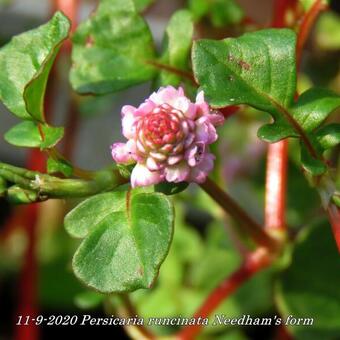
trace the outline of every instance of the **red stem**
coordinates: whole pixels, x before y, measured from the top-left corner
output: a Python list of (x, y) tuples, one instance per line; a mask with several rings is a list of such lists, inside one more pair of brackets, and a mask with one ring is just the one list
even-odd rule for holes
[[(279, 142), (270, 144), (268, 146), (266, 173), (265, 209), (265, 227), (269, 229), (285, 230), (286, 228), (285, 218), (286, 202), (287, 168), (288, 154), (288, 141), (284, 140)], [(296, 0), (277, 0), (274, 5), (274, 9), (272, 26), (276, 28), (280, 28), (285, 26), (285, 16), (288, 10), (295, 8), (297, 4)]]
[(297, 4), (297, 0), (276, 0), (274, 3), (274, 9), (273, 16), (272, 27), (277, 28), (281, 28), (286, 26), (285, 18), (286, 14), (289, 9), (293, 10), (296, 9)]
[[(31, 204), (25, 208), (25, 224), (24, 226), (27, 234), (28, 244), (24, 258), (24, 263), (21, 272), (19, 280), (18, 295), (19, 305), (17, 309), (16, 319), (19, 315), (35, 317), (38, 313), (37, 298), (37, 265), (35, 253), (36, 237), (36, 231), (35, 227), (38, 216), (38, 204)], [(39, 328), (34, 323), (30, 322), (27, 326), (17, 326), (14, 337), (15, 340), (34, 340), (39, 339)]]
[[(228, 297), (256, 273), (270, 264), (270, 259), (267, 252), (262, 248), (260, 248), (247, 256), (242, 266), (233, 273), (218, 286), (212, 292), (197, 311), (194, 316), (196, 320), (199, 318), (206, 318)], [(196, 325), (184, 327), (177, 335), (177, 339), (184, 340), (190, 340), (195, 338), (201, 330), (204, 325)]]
[(333, 204), (331, 204), (328, 209), (329, 220), (331, 224), (333, 232), (334, 237), (338, 248), (340, 251), (340, 208), (339, 208)]
[(303, 49), (312, 27), (314, 23), (321, 11), (327, 9), (327, 5), (323, 4), (323, 0), (316, 0), (315, 2), (309, 10), (304, 16), (302, 19), (299, 30), (297, 41), (296, 57), (297, 61), (297, 70), (301, 69), (300, 68), (301, 60)]
[(286, 228), (285, 218), (286, 202), (287, 169), (288, 153), (288, 140), (284, 140), (276, 143), (270, 144), (269, 143), (267, 157), (265, 199), (265, 227), (269, 229), (285, 230)]
[[(20, 277), (19, 286), (19, 302), (16, 319), (18, 315), (28, 316), (27, 315), (33, 316), (38, 314), (37, 297), (37, 261), (35, 253), (36, 245), (36, 226), (39, 214), (39, 205), (35, 204), (30, 204), (24, 208), (24, 227), (26, 231), (28, 240), (28, 244)], [(15, 328), (14, 340), (35, 340), (39, 339), (39, 328), (34, 323), (30, 322), (28, 326), (19, 326)], [(37, 149), (33, 149), (29, 155), (27, 163), (27, 168), (33, 170), (44, 172), (46, 171), (46, 155)], [(71, 20), (75, 25), (76, 19), (78, 0), (58, 0), (53, 2), (54, 10), (62, 10)], [(55, 97), (55, 75), (53, 70), (52, 70), (50, 79), (47, 90), (45, 101), (45, 111), (50, 119), (51, 118), (53, 105), (53, 100)], [(64, 45), (62, 51), (70, 52), (70, 41), (68, 44)]]
[[(282, 141), (277, 143), (269, 145), (267, 167), (266, 189), (265, 226), (268, 228), (285, 228), (285, 204), (287, 168), (287, 141)], [(220, 304), (245, 282), (260, 270), (269, 265), (270, 261), (268, 255), (259, 257), (258, 254), (262, 254), (264, 248), (259, 247), (255, 252), (250, 254), (240, 268), (218, 286), (207, 298), (195, 315), (196, 318), (200, 317), (206, 317), (212, 313)], [(280, 27), (284, 26), (284, 19), (286, 11), (296, 4), (296, 0), (277, 0), (275, 4), (275, 9), (273, 23), (273, 27)], [(187, 340), (192, 339), (201, 331), (202, 325), (184, 327), (177, 337), (182, 340)]]
[[(19, 280), (19, 289), (18, 298), (19, 304), (17, 310), (16, 319), (19, 315), (26, 316), (35, 316), (38, 314), (37, 297), (37, 263), (35, 254), (36, 246), (36, 225), (39, 213), (39, 206), (36, 204), (31, 204), (23, 207), (23, 212), (19, 211), (20, 215), (23, 213), (22, 221), (27, 237), (27, 246), (23, 264)], [(39, 328), (32, 322), (25, 326), (16, 326), (14, 338), (16, 340), (37, 340), (39, 337)], [(33, 149), (30, 153), (27, 162), (27, 168), (38, 171), (45, 171), (45, 156), (37, 149)]]
[(163, 64), (157, 61), (149, 60), (151, 61), (147, 61), (146, 63), (155, 67), (159, 69), (162, 69), (170, 73), (172, 73), (177, 75), (180, 77), (185, 78), (191, 81), (194, 86), (198, 86), (198, 85), (192, 73), (184, 70), (179, 69), (175, 67), (165, 64)]

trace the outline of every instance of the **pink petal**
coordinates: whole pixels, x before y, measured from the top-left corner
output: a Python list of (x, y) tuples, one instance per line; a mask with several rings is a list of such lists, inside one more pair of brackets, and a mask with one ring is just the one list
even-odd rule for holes
[(129, 105), (126, 105), (122, 107), (121, 113), (122, 117), (123, 117), (128, 114), (132, 114), (133, 115), (137, 109), (133, 106)]
[(153, 102), (158, 106), (164, 104), (168, 104), (174, 107), (175, 106), (173, 106), (177, 99), (184, 96), (184, 92), (182, 88), (177, 89), (171, 86), (166, 86), (168, 87), (161, 87), (158, 91), (153, 93), (150, 97), (149, 99)]
[(130, 139), (134, 138), (136, 131), (136, 123), (139, 119), (140, 118), (134, 115), (135, 111), (130, 110), (126, 109), (127, 107), (128, 106), (124, 106), (122, 110), (122, 117), (123, 115), (122, 122), (122, 132), (124, 136), (128, 139)]
[(212, 170), (214, 165), (214, 161), (216, 157), (211, 153), (205, 153), (205, 154), (202, 159), (202, 160), (198, 165), (197, 167), (201, 170), (207, 172), (207, 173), (211, 171)]
[(205, 92), (201, 91), (197, 94), (196, 99), (196, 104), (197, 110), (201, 115), (205, 115), (209, 114), (210, 110), (208, 103), (205, 101), (204, 97), (204, 93)]
[(147, 159), (146, 164), (147, 168), (151, 171), (155, 171), (160, 170), (161, 167), (160, 164), (157, 163), (154, 158), (149, 156)]
[(141, 115), (145, 115), (151, 112), (156, 108), (156, 104), (152, 101), (148, 99), (146, 101), (139, 106), (136, 112), (136, 114)]
[(200, 104), (205, 103), (204, 95), (204, 91), (200, 91), (200, 93), (199, 91), (196, 97), (196, 104)]
[(206, 153), (204, 157), (200, 163), (195, 167), (191, 169), (189, 177), (189, 181), (190, 181), (198, 183), (203, 183), (206, 179), (208, 175), (208, 174), (213, 168), (215, 156), (214, 155), (210, 153)]
[(196, 141), (203, 142), (207, 144), (210, 144), (216, 141), (218, 137), (216, 131), (215, 127), (209, 122), (209, 118), (206, 116), (202, 117), (196, 121)]
[(165, 179), (169, 182), (174, 182), (176, 183), (181, 182), (187, 180), (188, 176), (190, 172), (189, 166), (184, 162), (182, 162), (176, 165), (166, 167), (164, 171), (165, 175)]
[(128, 164), (134, 161), (133, 156), (133, 152), (132, 154), (131, 150), (127, 144), (123, 143), (114, 143), (111, 147), (111, 153), (114, 160), (118, 163), (124, 164)]
[(167, 160), (168, 164), (170, 165), (174, 165), (179, 162), (183, 159), (183, 156), (181, 155), (177, 155), (173, 156), (169, 156)]
[(185, 157), (187, 160), (190, 167), (194, 167), (202, 161), (205, 156), (204, 151), (205, 153), (205, 144), (202, 142), (198, 142), (189, 148), (186, 152)]
[(190, 101), (187, 97), (183, 96), (179, 97), (178, 97), (168, 103), (172, 106), (172, 107), (182, 112), (187, 118), (191, 119), (195, 119), (196, 115), (196, 105), (190, 102)]
[(131, 179), (131, 185), (133, 188), (141, 186), (147, 186), (156, 184), (160, 183), (163, 179), (163, 176), (157, 171), (155, 171), (151, 172), (145, 165), (141, 164), (137, 164), (132, 171), (130, 181)]
[(225, 120), (223, 114), (218, 111), (214, 110), (215, 111), (211, 111), (213, 112), (209, 114), (209, 119), (211, 123), (215, 126), (223, 125), (223, 124)]

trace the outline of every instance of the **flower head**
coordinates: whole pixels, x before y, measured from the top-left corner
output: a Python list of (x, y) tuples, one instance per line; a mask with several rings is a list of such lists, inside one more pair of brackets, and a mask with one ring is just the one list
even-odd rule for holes
[(122, 119), (123, 135), (129, 140), (125, 143), (116, 143), (112, 145), (112, 157), (118, 163), (124, 164), (137, 163), (132, 172), (131, 177), (132, 187), (156, 184), (165, 181), (178, 183), (183, 181), (203, 183), (213, 167), (214, 155), (209, 152), (209, 145), (217, 140), (215, 126), (223, 123), (224, 117), (216, 111), (211, 111), (204, 99), (203, 91), (197, 95), (196, 103), (192, 103), (185, 95), (182, 88), (176, 89), (170, 85), (154, 93), (142, 104), (137, 108), (125, 105), (122, 109)]

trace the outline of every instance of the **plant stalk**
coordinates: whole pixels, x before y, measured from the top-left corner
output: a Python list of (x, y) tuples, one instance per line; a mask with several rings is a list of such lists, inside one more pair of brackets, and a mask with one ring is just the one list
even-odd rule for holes
[(248, 235), (250, 235), (253, 240), (257, 245), (265, 247), (270, 250), (274, 252), (278, 249), (279, 245), (277, 240), (272, 237), (254, 220), (248, 215), (246, 211), (242, 208), (225, 192), (218, 187), (215, 182), (208, 178), (204, 183), (200, 184), (201, 188), (213, 199), (219, 204), (224, 211), (235, 219), (240, 225)]
[[(271, 261), (271, 258), (268, 253), (264, 248), (258, 248), (257, 250), (247, 256), (241, 267), (220, 283), (210, 294), (198, 310), (193, 317), (197, 320), (199, 317), (206, 318), (227, 298), (233, 293), (244, 283), (257, 273), (259, 271), (270, 265)], [(190, 326), (186, 326), (178, 333), (176, 338), (179, 340), (188, 340), (195, 339), (203, 327), (202, 323)]]

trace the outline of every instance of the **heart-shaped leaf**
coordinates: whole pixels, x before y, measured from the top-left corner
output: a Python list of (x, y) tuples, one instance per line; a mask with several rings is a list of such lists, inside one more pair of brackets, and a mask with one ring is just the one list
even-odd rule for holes
[(125, 191), (117, 191), (97, 195), (86, 200), (69, 213), (65, 219), (65, 227), (72, 236), (84, 238), (73, 259), (73, 268), (75, 273), (85, 284), (102, 292), (127, 292), (142, 288), (147, 288), (152, 285), (158, 273), (159, 268), (168, 253), (173, 233), (173, 208), (170, 200), (161, 193), (143, 192), (139, 189)]
[(151, 33), (145, 21), (138, 13), (132, 0), (102, 0), (97, 10), (90, 18), (79, 26), (73, 38), (72, 66), (70, 77), (73, 88), (80, 93), (89, 93), (102, 94), (116, 91), (150, 80), (155, 74), (155, 68), (145, 62), (154, 59), (155, 51)]
[(64, 132), (64, 128), (60, 127), (52, 127), (45, 124), (41, 124), (39, 128), (39, 124), (31, 121), (25, 121), (16, 125), (7, 132), (4, 136), (5, 140), (9, 143), (16, 146), (25, 147), (38, 147), (42, 149), (50, 148), (57, 144), (63, 136)]
[(14, 38), (0, 50), (0, 99), (9, 110), (20, 118), (44, 122), (43, 101), (47, 81), (50, 69), (61, 44), (68, 36), (70, 26), (70, 22), (61, 12), (57, 12), (48, 23), (37, 28), (19, 35)]

